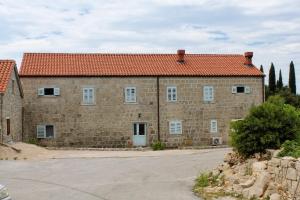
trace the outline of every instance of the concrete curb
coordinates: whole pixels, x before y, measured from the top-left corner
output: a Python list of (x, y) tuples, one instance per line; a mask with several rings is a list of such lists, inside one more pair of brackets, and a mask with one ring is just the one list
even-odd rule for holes
[[(127, 148), (88, 148), (80, 147), (82, 148), (74, 147), (45, 147), (46, 149), (51, 150), (71, 150), (90, 151), (153, 151), (151, 147), (145, 147)], [(192, 146), (186, 147), (170, 148), (166, 148), (166, 150), (191, 150), (196, 149), (194, 150), (201, 149), (215, 149), (228, 148), (231, 146), (225, 145), (220, 145), (216, 146)]]

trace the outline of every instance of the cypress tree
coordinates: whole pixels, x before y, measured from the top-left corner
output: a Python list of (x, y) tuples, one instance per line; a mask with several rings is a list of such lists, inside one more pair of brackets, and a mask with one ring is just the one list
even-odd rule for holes
[(263, 65), (260, 65), (260, 70), (263, 74), (264, 72)]
[(290, 64), (289, 75), (289, 86), (291, 93), (296, 94), (296, 84), (295, 73), (294, 64), (292, 60)]
[(275, 93), (276, 87), (276, 81), (275, 68), (273, 64), (274, 63), (271, 63), (271, 67), (269, 73), (269, 89), (271, 93)]
[(279, 78), (277, 83), (277, 87), (278, 89), (282, 89), (283, 85), (282, 76), (281, 70), (280, 68), (279, 74)]

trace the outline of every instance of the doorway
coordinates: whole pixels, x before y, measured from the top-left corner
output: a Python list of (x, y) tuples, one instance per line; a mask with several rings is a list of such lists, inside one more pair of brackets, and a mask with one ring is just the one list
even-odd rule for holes
[(136, 146), (146, 146), (146, 123), (134, 123), (133, 126), (134, 126), (133, 129), (133, 145)]

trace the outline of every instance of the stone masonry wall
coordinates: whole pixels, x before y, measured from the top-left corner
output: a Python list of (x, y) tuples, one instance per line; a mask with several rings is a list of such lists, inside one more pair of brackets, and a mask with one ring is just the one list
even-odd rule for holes
[[(50, 124), (55, 126), (55, 139), (40, 139), (41, 143), (50, 146), (120, 147), (132, 146), (133, 122), (145, 122), (147, 126), (147, 146), (157, 139), (157, 95), (156, 77), (125, 77), (121, 78), (111, 77), (54, 78), (48, 77), (38, 78), (21, 77), (25, 96), (24, 101), (25, 117), (24, 129), (26, 139), (36, 138), (36, 124)], [(211, 136), (221, 136), (226, 144), (228, 138), (229, 122), (233, 119), (239, 119), (244, 117), (251, 106), (262, 103), (262, 78), (251, 77), (247, 78), (212, 78), (190, 77), (160, 77), (160, 132), (162, 141), (166, 142), (167, 146), (196, 145), (210, 144)], [(95, 87), (96, 104), (88, 106), (82, 104), (82, 90), (84, 86)], [(137, 103), (129, 104), (124, 102), (124, 89), (127, 85), (137, 87)], [(55, 97), (37, 96), (37, 90), (42, 87), (60, 87), (60, 96)], [(182, 135), (169, 135), (169, 120), (182, 120)], [(203, 88), (206, 84), (214, 86), (214, 100), (211, 104), (203, 102)], [(166, 102), (166, 86), (177, 86), (177, 102)], [(233, 85), (246, 85), (251, 87), (251, 94), (232, 94), (231, 89)], [(218, 120), (218, 133), (212, 135), (209, 131), (211, 118)]]
[(300, 200), (300, 159), (294, 159), (290, 157), (285, 157), (281, 159), (279, 158), (272, 158), (268, 163), (268, 171), (271, 175), (272, 180), (277, 184), (282, 186), (282, 189), (288, 191), (292, 198), (299, 200)]
[[(1, 127), (2, 127), (3, 140), (4, 142), (15, 141), (21, 141), (22, 139), (22, 100), (18, 86), (15, 73), (12, 73), (11, 78), (9, 81), (9, 83), (5, 93), (2, 97), (3, 98), (2, 123)], [(10, 135), (7, 135), (7, 125), (6, 121), (9, 117), (10, 121)], [(14, 79), (14, 85), (12, 82)]]

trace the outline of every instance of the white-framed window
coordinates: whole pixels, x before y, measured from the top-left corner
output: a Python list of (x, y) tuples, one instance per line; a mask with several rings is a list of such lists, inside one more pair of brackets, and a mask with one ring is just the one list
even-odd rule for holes
[(128, 103), (136, 103), (136, 87), (126, 87), (124, 91), (125, 95), (124, 93), (125, 98), (125, 102)]
[(212, 86), (204, 86), (203, 89), (203, 100), (207, 102), (213, 101), (214, 99), (214, 87)]
[(182, 122), (178, 120), (173, 120), (175, 121), (170, 121), (169, 124), (169, 130), (170, 134), (182, 134)]
[(37, 138), (54, 138), (54, 126), (52, 125), (37, 125)]
[(87, 88), (83, 88), (83, 104), (89, 105), (90, 104), (95, 104), (94, 89), (95, 88), (89, 87), (85, 87)]
[(60, 94), (60, 88), (51, 87), (48, 87), (44, 88), (39, 88), (38, 91), (38, 96), (59, 96)]
[(213, 133), (217, 133), (218, 131), (218, 129), (217, 120), (214, 119), (210, 121), (210, 132)]
[(249, 86), (232, 86), (232, 92), (233, 94), (240, 93), (244, 93), (248, 94), (252, 91), (251, 90)]
[(168, 86), (167, 89), (167, 101), (169, 102), (173, 102), (177, 101), (177, 87), (175, 86)]

